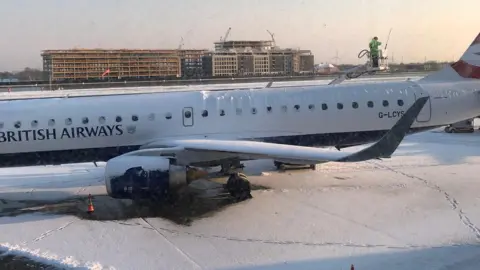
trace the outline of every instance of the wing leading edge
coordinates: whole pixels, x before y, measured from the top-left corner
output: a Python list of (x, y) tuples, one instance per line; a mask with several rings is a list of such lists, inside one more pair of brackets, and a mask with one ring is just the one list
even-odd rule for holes
[(414, 103), (388, 132), (378, 141), (374, 144), (366, 148), (354, 153), (349, 153), (327, 150), (318, 148), (251, 141), (241, 140), (190, 139), (169, 140), (167, 141), (160, 140), (143, 146), (142, 149), (125, 154), (125, 155), (148, 156), (168, 156), (173, 159), (179, 151), (186, 152), (190, 152), (195, 155), (204, 154), (213, 158), (216, 156), (234, 156), (244, 159), (274, 159), (279, 161), (295, 163), (318, 163), (331, 161), (338, 162), (357, 162), (372, 159), (390, 157), (395, 151), (410, 129), (411, 126), (429, 98), (430, 97), (424, 97), (417, 99)]

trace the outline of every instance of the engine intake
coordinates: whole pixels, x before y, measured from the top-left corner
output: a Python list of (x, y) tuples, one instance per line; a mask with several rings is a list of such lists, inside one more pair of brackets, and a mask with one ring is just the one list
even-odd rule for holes
[(187, 177), (187, 168), (184, 166), (179, 166), (171, 164), (170, 160), (162, 157), (132, 156), (121, 156), (108, 160), (105, 169), (105, 182), (108, 195), (114, 198), (121, 199), (142, 199), (149, 198), (164, 199), (167, 195), (181, 187), (188, 184)]

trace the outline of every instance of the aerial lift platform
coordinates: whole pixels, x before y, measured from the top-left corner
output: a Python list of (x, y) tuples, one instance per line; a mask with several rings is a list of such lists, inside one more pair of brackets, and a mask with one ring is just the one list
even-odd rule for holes
[(331, 81), (328, 85), (332, 85), (339, 84), (346, 80), (354, 79), (366, 74), (371, 75), (375, 74), (377, 72), (384, 72), (389, 71), (387, 48), (379, 51), (378, 67), (373, 67), (373, 61), (369, 50), (364, 49), (358, 54), (358, 58), (362, 58), (367, 55), (368, 59), (365, 64), (356, 66), (350, 69), (343, 71), (338, 77)]
[(371, 75), (375, 74), (377, 72), (384, 72), (389, 71), (388, 54), (387, 49), (390, 36), (392, 29), (390, 29), (384, 48), (379, 50), (378, 67), (373, 67), (373, 60), (369, 50), (365, 49), (359, 52), (358, 57), (360, 59), (367, 56), (368, 60), (365, 64), (357, 66), (342, 72), (338, 77), (331, 81), (328, 85), (332, 85), (339, 84), (346, 80), (354, 79), (366, 74)]

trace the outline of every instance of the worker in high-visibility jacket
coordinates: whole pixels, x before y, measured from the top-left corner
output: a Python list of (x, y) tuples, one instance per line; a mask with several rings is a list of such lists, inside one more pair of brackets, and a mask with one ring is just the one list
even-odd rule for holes
[(372, 61), (372, 67), (377, 68), (378, 68), (379, 49), (378, 47), (382, 44), (379, 40), (378, 42), (378, 37), (375, 36), (370, 42), (369, 44), (370, 54)]

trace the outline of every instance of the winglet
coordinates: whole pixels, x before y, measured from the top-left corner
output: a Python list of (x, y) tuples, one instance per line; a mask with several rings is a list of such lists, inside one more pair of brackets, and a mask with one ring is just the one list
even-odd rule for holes
[(421, 97), (415, 101), (415, 102), (396, 123), (379, 141), (367, 148), (338, 160), (338, 162), (354, 162), (363, 161), (376, 158), (386, 158), (391, 156), (396, 150), (406, 135), (409, 131), (411, 126), (429, 98), (430, 97)]

